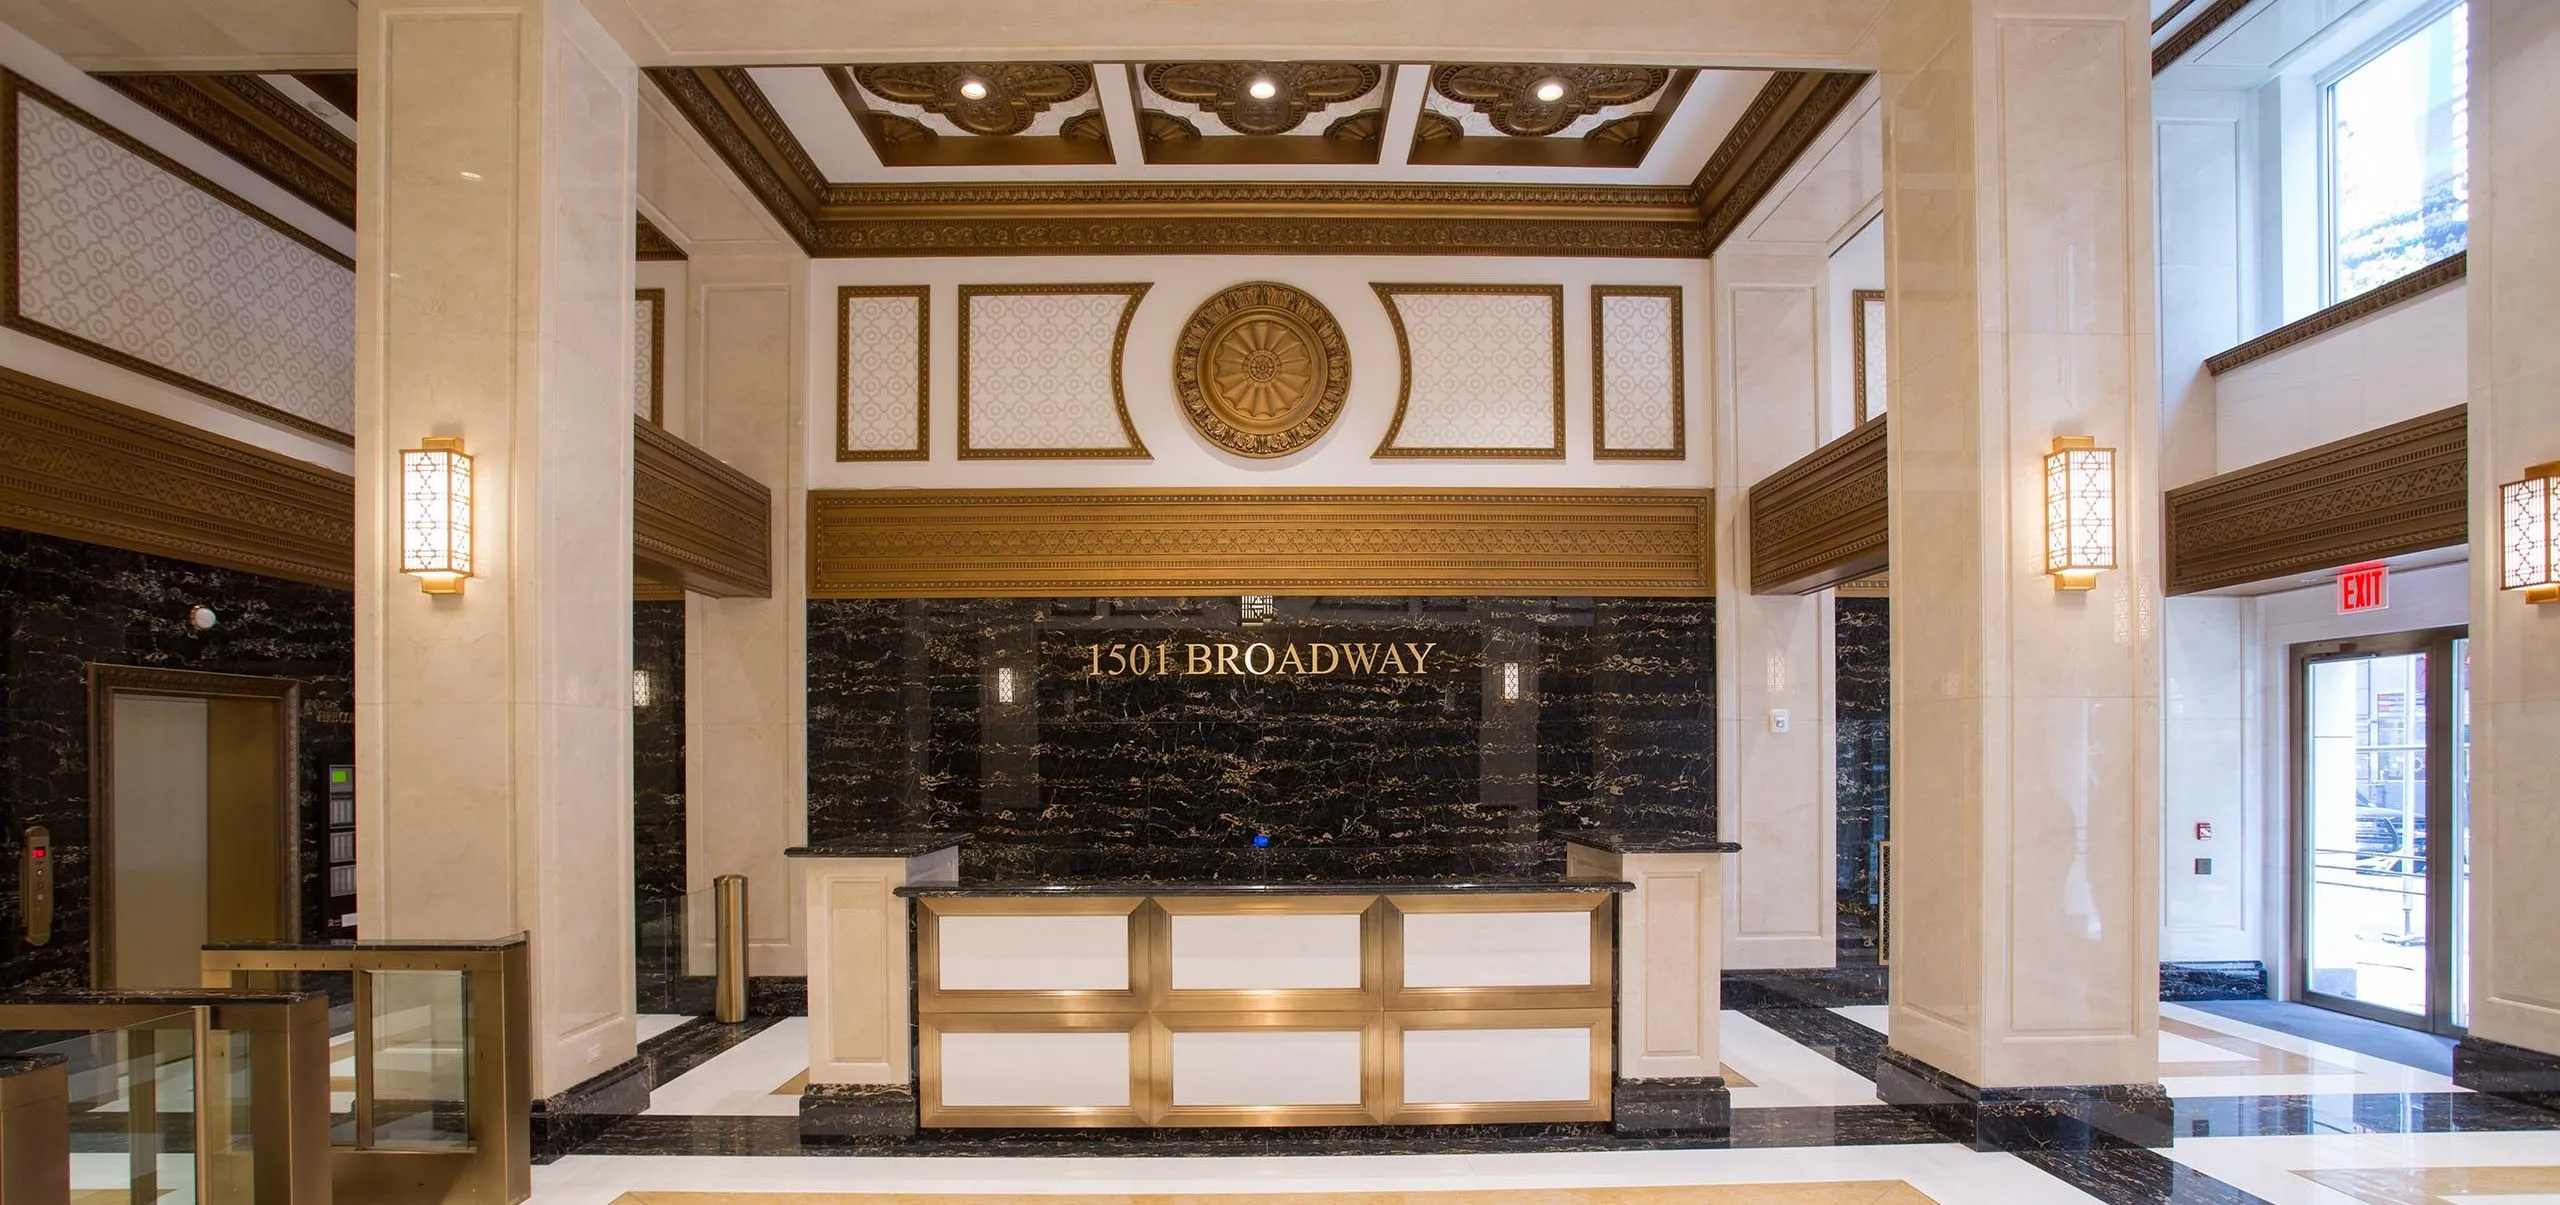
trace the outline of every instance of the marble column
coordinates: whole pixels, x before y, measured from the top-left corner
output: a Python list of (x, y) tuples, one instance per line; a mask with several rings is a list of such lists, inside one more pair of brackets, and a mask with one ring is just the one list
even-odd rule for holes
[(738, 874), (748, 877), (750, 976), (794, 977), (806, 974), (806, 913), (785, 850), (806, 843), (806, 722), (805, 481), (802, 407), (807, 261), (795, 249), (756, 253), (697, 255), (688, 265), (692, 362), (701, 368), (687, 391), (697, 407), (684, 434), (701, 448), (770, 487), (774, 501), (771, 598), (689, 598), (687, 631), (688, 877), (693, 888), (707, 888), (717, 875)]
[[(534, 1093), (550, 1098), (603, 1073), (636, 1067), (632, 988), (630, 315), (635, 71), (632, 61), (574, 0), (363, 0), (358, 9), (359, 131), (356, 664), (360, 932), (367, 939), (462, 940), (531, 933)], [(460, 436), (475, 459), (475, 573), (463, 594), (430, 596), (398, 571), (399, 452), (429, 435)]]
[(2472, 872), (2469, 1036), (2456, 1050), (2456, 1081), (2560, 1108), (2560, 920), (2547, 882), (2560, 861), (2560, 809), (2552, 805), (2550, 784), (2560, 776), (2560, 605), (2530, 605), (2520, 592), (2500, 589), (2503, 560), (2498, 486), (2560, 456), (2560, 346), (2549, 334), (2560, 307), (2560, 127), (2550, 118), (2560, 97), (2560, 7), (2533, 0), (2475, 0), (2470, 9), (2470, 205), (2469, 256), (2471, 563)]
[[(1832, 687), (1830, 595), (1758, 595), (1751, 593), (1748, 490), (1754, 482), (1814, 451), (1822, 441), (1821, 335), (1827, 261), (1821, 256), (1726, 252), (1714, 260), (1719, 439), (1718, 593), (1720, 812), (1723, 837), (1741, 846), (1724, 871), (1724, 962), (1731, 969), (1829, 967), (1837, 960), (1834, 747), (1821, 720)], [(1775, 731), (1773, 715), (1787, 712), (1786, 732)]]
[[(1891, 421), (1893, 891), (1890, 1044), (1878, 1086), (1889, 1101), (1923, 1109), (1969, 1143), (1991, 1146), (2086, 1139), (2091, 1128), (2165, 1146), (2171, 1115), (2157, 1082), (2158, 802), (2158, 618), (2148, 13), (2140, 0), (1900, 0), (1880, 20), (1869, 49), (1884, 72)], [(2058, 592), (2044, 571), (2044, 453), (2062, 435), (2086, 435), (2117, 451), (2117, 565), (2088, 592)]]

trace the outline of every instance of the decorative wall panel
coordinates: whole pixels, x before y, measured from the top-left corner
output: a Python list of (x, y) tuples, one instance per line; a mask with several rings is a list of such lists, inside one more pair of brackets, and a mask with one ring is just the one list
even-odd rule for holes
[(662, 288), (636, 290), (634, 306), (633, 380), (635, 415), (661, 425), (664, 421), (664, 382), (666, 290)]
[(1680, 287), (1595, 286), (1592, 290), (1595, 459), (1685, 459), (1685, 428), (1682, 302)]
[(1749, 487), (1750, 576), (1754, 594), (1801, 594), (1870, 576), (1887, 566), (1887, 419), (1879, 418), (1849, 432)]
[(2464, 544), (2468, 537), (2467, 407), (2457, 406), (2168, 491), (2163, 500), (2167, 593), (2174, 595), (2274, 579), (2397, 555)]
[(0, 104), (10, 116), (5, 194), (14, 201), (15, 220), (0, 225), (8, 250), (4, 308), (6, 325), (215, 398), (252, 414), (342, 443), (352, 443), (354, 383), (354, 282), (352, 261), (15, 75), (0, 75)]
[(1402, 378), (1396, 414), (1376, 457), (1563, 458), (1564, 392), (1562, 373), (1562, 289), (1558, 286), (1507, 286), (1374, 284), (1397, 334)]
[(929, 458), (929, 289), (925, 286), (839, 287), (837, 460), (921, 460)]
[(771, 593), (771, 493), (767, 487), (652, 423), (634, 422), (633, 534), (635, 563), (640, 577), (716, 597), (769, 597)]
[(1687, 596), (1712, 594), (1712, 492), (1676, 490), (1340, 490), (1253, 490), (814, 490), (809, 493), (810, 596), (819, 598), (998, 597), (1140, 593), (1466, 594), (1483, 592)]
[(1122, 388), (1122, 356), (1129, 326), (1149, 284), (959, 286), (959, 457), (964, 458), (1146, 458), (1148, 454), (1129, 416)]

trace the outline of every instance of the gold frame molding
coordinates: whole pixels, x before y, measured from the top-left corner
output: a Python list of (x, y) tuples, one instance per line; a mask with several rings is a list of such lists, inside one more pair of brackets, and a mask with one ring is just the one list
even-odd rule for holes
[[(1390, 1089), (1385, 1119), (1389, 1124), (1460, 1124), (1610, 1121), (1614, 1112), (1615, 1038), (1611, 1005), (1593, 1007), (1522, 1010), (1387, 1010), (1384, 1031), (1384, 1078)], [(1590, 1036), (1589, 1096), (1583, 1101), (1409, 1103), (1403, 1099), (1403, 1033), (1413, 1029), (1587, 1028)]]
[[(1854, 423), (1863, 424), (1873, 417), (1870, 404), (1870, 377), (1867, 353), (1871, 337), (1868, 319), (1868, 302), (1885, 305), (1886, 290), (1856, 289), (1851, 294)], [(1890, 338), (1889, 330), (1884, 337)]]
[(30, 98), (115, 145), (351, 273), (355, 261), (288, 222), (264, 210), (11, 70), (0, 69), (0, 126), (5, 126), (5, 137), (0, 137), (0, 206), (5, 206), (6, 219), (0, 221), (0, 324), (76, 352), (193, 392), (255, 417), (338, 444), (353, 446), (354, 435), (25, 316), (20, 310), (21, 278), (19, 203), (21, 165), (19, 159), (21, 103)]
[(2467, 251), (2456, 253), (2368, 291), (2308, 315), (2206, 359), (2207, 373), (2218, 376), (2251, 362), (2374, 315), (2467, 278)]
[[(1593, 435), (1593, 460), (1686, 460), (1685, 356), (1685, 325), (1682, 286), (1595, 285), (1590, 287)], [(1607, 433), (1606, 366), (1601, 350), (1605, 337), (1604, 298), (1617, 297), (1667, 297), (1670, 303), (1669, 324), (1672, 447), (1665, 449), (1615, 449), (1610, 446)]]
[(1703, 490), (1629, 489), (1479, 490), (1375, 488), (1323, 490), (809, 490), (809, 598), (1062, 597), (1126, 594), (1460, 595), (1486, 593), (1624, 597), (1705, 597), (1713, 595), (1714, 493)]
[[(1132, 420), (1126, 399), (1124, 361), (1127, 338), (1140, 303), (1153, 286), (1149, 283), (1119, 284), (1003, 284), (958, 286), (958, 407), (958, 459), (1030, 460), (1049, 459), (1152, 459)], [(1117, 295), (1126, 297), (1111, 347), (1110, 368), (1113, 404), (1128, 445), (1124, 448), (1038, 448), (1004, 449), (974, 447), (971, 438), (971, 399), (972, 301), (981, 296)]]
[[(1608, 1009), (1614, 1001), (1615, 895), (1597, 892), (1535, 893), (1386, 895), (1383, 911), (1383, 1007), (1390, 1011), (1435, 1010)], [(1413, 987), (1404, 983), (1405, 919), (1414, 914), (1563, 913), (1579, 909), (1589, 911), (1590, 964), (1584, 984), (1499, 987)]]
[[(838, 462), (881, 461), (918, 461), (930, 459), (930, 286), (924, 285), (839, 286), (836, 331), (837, 351), (836, 458)], [(916, 445), (908, 449), (854, 449), (849, 446), (850, 341), (848, 327), (852, 300), (867, 297), (912, 297), (916, 304)], [(966, 380), (964, 343), (962, 380)], [(1124, 339), (1127, 323), (1125, 315), (1122, 327)]]
[[(1387, 312), (1398, 344), (1399, 389), (1396, 408), (1389, 427), (1371, 458), (1500, 459), (1563, 459), (1566, 454), (1566, 415), (1564, 357), (1564, 290), (1562, 285), (1502, 285), (1375, 283), (1371, 285)], [(1413, 382), (1412, 341), (1395, 298), (1412, 295), (1470, 296), (1538, 296), (1549, 301), (1553, 443), (1544, 448), (1489, 448), (1401, 446), (1397, 443), (1407, 416)]]
[(635, 301), (649, 303), (652, 336), (651, 353), (650, 408), (646, 418), (653, 424), (664, 426), (666, 326), (668, 290), (662, 288), (643, 288), (635, 290)]

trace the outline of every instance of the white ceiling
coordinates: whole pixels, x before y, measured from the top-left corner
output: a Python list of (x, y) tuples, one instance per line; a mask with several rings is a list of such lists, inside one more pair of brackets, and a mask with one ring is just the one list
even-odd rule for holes
[(1394, 68), (1388, 84), (1386, 131), (1378, 164), (1147, 164), (1142, 158), (1128, 70), (1121, 63), (1096, 63), (1096, 83), (1111, 133), (1116, 162), (1004, 167), (883, 167), (824, 71), (816, 67), (756, 67), (749, 72), (822, 172), (836, 183), (963, 183), (973, 181), (1326, 181), (1662, 185), (1685, 186), (1692, 181), (1770, 77), (1759, 70), (1701, 70), (1638, 168), (1581, 168), (1412, 165), (1405, 161), (1417, 115), (1428, 91), (1429, 66), (1411, 63)]

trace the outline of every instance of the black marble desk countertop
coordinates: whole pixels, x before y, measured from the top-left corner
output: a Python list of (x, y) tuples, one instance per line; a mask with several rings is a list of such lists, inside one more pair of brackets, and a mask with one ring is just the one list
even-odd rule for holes
[(853, 836), (814, 846), (791, 847), (784, 851), (786, 857), (839, 858), (871, 857), (876, 858), (912, 858), (963, 845), (971, 840), (970, 834), (936, 833), (884, 833)]
[(1626, 854), (1649, 853), (1731, 853), (1741, 851), (1738, 843), (1697, 836), (1665, 836), (1600, 832), (1576, 832), (1558, 836), (1563, 841), (1613, 853)]
[(895, 891), (905, 897), (1001, 896), (1026, 897), (1169, 895), (1308, 895), (1460, 893), (1619, 892), (1633, 890), (1624, 881), (1567, 879), (1558, 860), (1540, 857), (1533, 847), (1477, 855), (1449, 852), (1426, 859), (1396, 857), (1395, 851), (1373, 848), (1339, 847), (1286, 849), (1196, 849), (1179, 851), (1179, 857), (1117, 856), (1104, 851), (1007, 860), (985, 865), (964, 864), (957, 882), (909, 884)]
[(1624, 893), (1634, 890), (1631, 883), (1613, 880), (1573, 880), (1558, 878), (1508, 878), (1498, 879), (1314, 880), (1065, 881), (1053, 880), (996, 881), (946, 884), (913, 884), (893, 889), (898, 897), (1013, 897), (1017, 898), (1240, 895), (1278, 896), (1408, 894), (1445, 894)]

